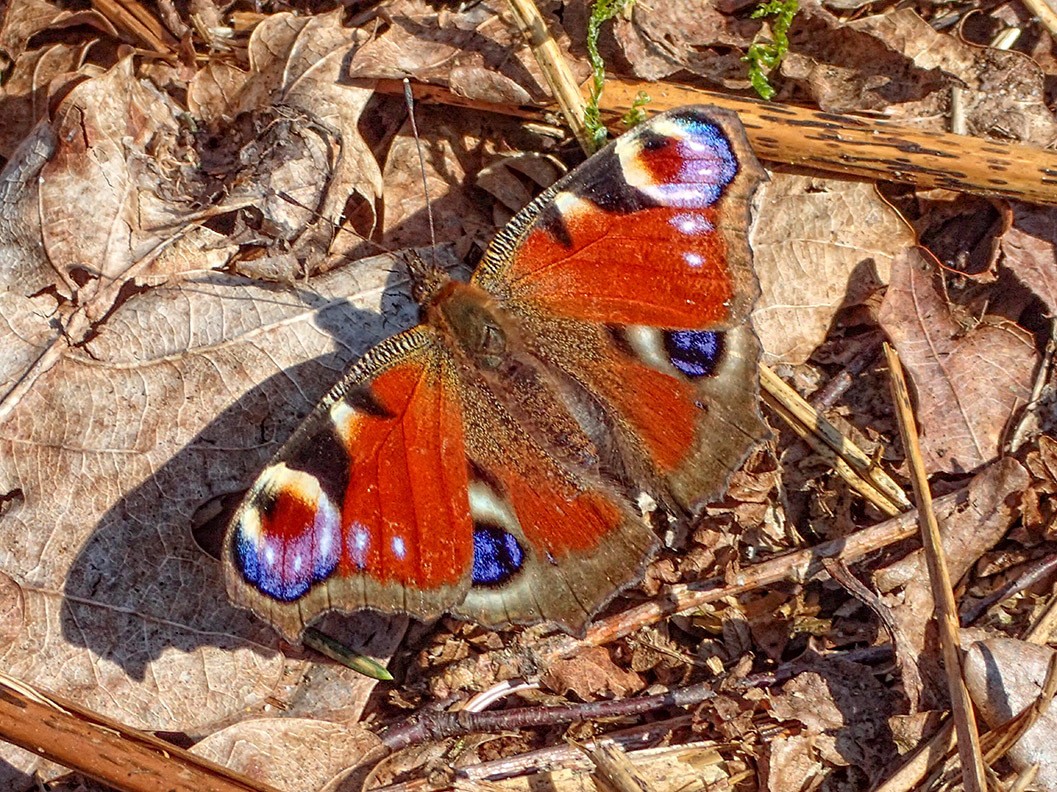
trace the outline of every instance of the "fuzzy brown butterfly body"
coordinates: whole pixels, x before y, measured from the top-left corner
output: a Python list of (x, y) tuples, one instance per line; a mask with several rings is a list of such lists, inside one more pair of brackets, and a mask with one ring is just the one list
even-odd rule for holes
[(763, 174), (734, 115), (714, 108), (690, 107), (662, 114), (609, 145), (536, 199), (496, 237), (469, 283), (457, 282), (419, 260), (413, 267), (423, 323), (378, 345), (359, 361), (277, 454), (252, 487), (229, 528), (224, 555), (229, 594), (236, 604), (253, 609), (292, 640), (323, 611), (367, 608), (428, 618), (447, 612), (488, 625), (548, 621), (577, 633), (614, 594), (637, 580), (658, 542), (632, 503), (642, 491), (682, 517), (716, 494), (766, 429), (757, 409), (758, 341), (746, 322), (758, 290), (747, 239), (750, 196)]

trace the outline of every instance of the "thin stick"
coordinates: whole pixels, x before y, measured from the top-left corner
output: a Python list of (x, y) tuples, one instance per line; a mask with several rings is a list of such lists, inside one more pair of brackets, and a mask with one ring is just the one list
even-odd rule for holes
[(958, 635), (958, 613), (943, 552), (941, 538), (919, 445), (917, 429), (910, 398), (899, 358), (895, 350), (886, 343), (884, 347), (890, 370), (892, 393), (918, 508), (919, 522), (936, 612), (945, 670), (951, 699), (965, 792), (985, 792), (987, 788), (984, 766), (972, 704), (963, 680)]
[(791, 428), (825, 458), (846, 481), (889, 517), (910, 509), (911, 505), (905, 493), (870, 457), (836, 428), (816, 409), (767, 367), (761, 364), (759, 368), (762, 388), (767, 402), (788, 423)]
[[(568, 653), (582, 650), (583, 645), (605, 645), (674, 614), (700, 607), (705, 604), (786, 581), (805, 582), (826, 574), (822, 561), (826, 558), (839, 558), (849, 564), (875, 551), (918, 535), (916, 512), (907, 512), (878, 524), (845, 536), (761, 562), (740, 571), (730, 579), (725, 576), (702, 581), (691, 586), (672, 586), (663, 597), (657, 597), (592, 625), (582, 641), (566, 636), (559, 637), (542, 655), (541, 665)], [(965, 488), (938, 499), (935, 506), (944, 514), (953, 514), (956, 510), (972, 506), (969, 499), (969, 488)]]
[(261, 783), (188, 752), (160, 739), (88, 710), (71, 701), (33, 687), (0, 673), (0, 738), (72, 769), (124, 792), (277, 792), (274, 787)]
[[(762, 391), (763, 401), (842, 478), (845, 482), (879, 510), (888, 517), (894, 517), (902, 511), (889, 497), (864, 478), (827, 444), (819, 438), (816, 428), (804, 424), (765, 387)], [(761, 370), (771, 372), (765, 367), (761, 366)]]
[(579, 86), (567, 64), (557, 44), (551, 35), (533, 0), (508, 0), (516, 23), (528, 43), (571, 130), (585, 152), (592, 153), (592, 140), (585, 123), (585, 102)]
[[(1039, 204), (1057, 205), (1057, 152), (1032, 145), (991, 140), (911, 128), (879, 119), (829, 113), (722, 94), (674, 84), (638, 82), (612, 77), (607, 79), (602, 117), (613, 126), (631, 107), (637, 92), (647, 89), (652, 99), (650, 108), (658, 112), (685, 104), (704, 103), (732, 109), (739, 114), (754, 150), (760, 158), (844, 174), (872, 181), (886, 181), (1001, 196)], [(418, 86), (418, 99), (540, 120), (544, 110), (476, 102), (435, 86)], [(378, 90), (392, 94), (403, 91), (397, 81), (379, 81)]]

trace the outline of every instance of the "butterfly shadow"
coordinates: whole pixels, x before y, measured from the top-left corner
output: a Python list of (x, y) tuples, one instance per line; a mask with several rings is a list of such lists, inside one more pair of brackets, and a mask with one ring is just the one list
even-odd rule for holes
[[(62, 636), (71, 645), (88, 649), (94, 656), (98, 683), (105, 688), (113, 666), (139, 683), (149, 675), (165, 678), (157, 664), (170, 662), (168, 649), (191, 654), (206, 646), (235, 650), (248, 647), (271, 655), (280, 644), (277, 634), (260, 619), (229, 604), (218, 554), (225, 525), (249, 485), (282, 443), (353, 362), (378, 341), (414, 324), (417, 309), (406, 294), (406, 280), (396, 267), (385, 287), (382, 312), (358, 309), (345, 300), (329, 301), (312, 318), (317, 328), (334, 339), (337, 350), (280, 371), (244, 393), (153, 474), (129, 491), (102, 517), (75, 558), (64, 583), (60, 617)], [(342, 638), (356, 651), (375, 656), (387, 655), (403, 635), (402, 622), (367, 613)], [(226, 385), (217, 369), (213, 386), (222, 393)]]

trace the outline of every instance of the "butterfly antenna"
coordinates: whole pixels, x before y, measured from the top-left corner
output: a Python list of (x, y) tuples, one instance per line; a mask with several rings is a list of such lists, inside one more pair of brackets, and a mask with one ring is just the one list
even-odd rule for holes
[(406, 261), (413, 298), (422, 305), (433, 296), (448, 278), (438, 263), (436, 255), (436, 237), (423, 149), (414, 115), (414, 100), (410, 82), (406, 77), (403, 81), (405, 98), (408, 110), (410, 122), (418, 154), (428, 221), (431, 245), (431, 259), (428, 263), (415, 251), (407, 251)]
[(427, 178), (424, 154), (420, 137), (418, 133), (414, 110), (414, 101), (410, 82), (406, 77), (403, 81), (406, 104), (408, 108), (410, 122), (417, 149), (423, 186), (432, 249), (436, 249), (436, 241), (434, 223)]

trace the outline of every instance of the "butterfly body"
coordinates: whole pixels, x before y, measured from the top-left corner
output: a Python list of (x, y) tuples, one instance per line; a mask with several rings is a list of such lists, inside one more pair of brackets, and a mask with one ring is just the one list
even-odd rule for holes
[(761, 173), (733, 116), (714, 109), (689, 108), (664, 114), (612, 144), (535, 200), (495, 239), (469, 283), (455, 281), (420, 261), (412, 267), (423, 323), (382, 343), (360, 360), (264, 470), (232, 522), (224, 552), (229, 592), (235, 602), (256, 610), (292, 639), (320, 612), (366, 608), (430, 618), (446, 611), (491, 625), (548, 621), (577, 632), (612, 595), (638, 578), (657, 541), (631, 503), (644, 491), (678, 516), (691, 513), (718, 489), (765, 430), (755, 404), (758, 343), (746, 321), (757, 291), (746, 237), (749, 198)]

